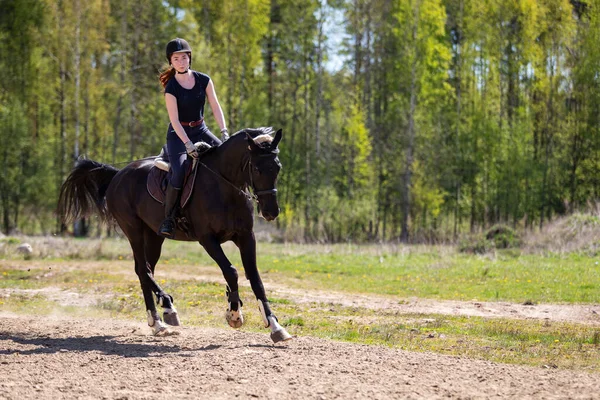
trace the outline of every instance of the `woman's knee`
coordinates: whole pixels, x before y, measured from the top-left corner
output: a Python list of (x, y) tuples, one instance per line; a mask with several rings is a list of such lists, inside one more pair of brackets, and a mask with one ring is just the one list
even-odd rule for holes
[(185, 174), (186, 162), (187, 154), (180, 155), (174, 154), (170, 156), (171, 171), (171, 175), (170, 182), (172, 186), (176, 188), (181, 189), (183, 184)]
[(184, 174), (182, 170), (177, 170), (179, 169), (172, 168), (171, 178), (170, 176), (169, 182), (173, 188), (178, 189), (182, 189), (184, 180)]
[(182, 176), (178, 176), (174, 174), (170, 177), (169, 183), (173, 188), (178, 190), (182, 190), (183, 186), (183, 178)]

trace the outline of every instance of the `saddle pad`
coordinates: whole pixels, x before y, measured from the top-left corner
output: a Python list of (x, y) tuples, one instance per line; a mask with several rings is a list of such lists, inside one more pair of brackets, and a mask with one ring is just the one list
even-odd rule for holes
[[(153, 165), (147, 177), (147, 189), (152, 198), (164, 205), (166, 188), (168, 183), (168, 178), (171, 172), (167, 173)], [(180, 207), (183, 208), (187, 203), (192, 193), (196, 175), (198, 169), (197, 164), (199, 163), (195, 163), (195, 168), (190, 162), (186, 172), (182, 193), (180, 200)]]

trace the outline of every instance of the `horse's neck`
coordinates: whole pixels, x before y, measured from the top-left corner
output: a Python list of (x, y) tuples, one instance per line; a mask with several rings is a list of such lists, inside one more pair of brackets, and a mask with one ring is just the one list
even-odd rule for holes
[(247, 148), (245, 142), (245, 138), (235, 138), (237, 143), (233, 141), (234, 137), (222, 145), (207, 157), (206, 163), (213, 168), (225, 178), (237, 186), (241, 187), (246, 181), (246, 176), (244, 172), (244, 164), (247, 160)]

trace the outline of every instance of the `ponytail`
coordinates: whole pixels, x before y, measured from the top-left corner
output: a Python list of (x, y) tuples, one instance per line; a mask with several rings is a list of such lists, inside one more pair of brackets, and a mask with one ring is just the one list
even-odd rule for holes
[(171, 67), (160, 73), (159, 79), (164, 89), (166, 86), (168, 81), (174, 76), (176, 72), (175, 68)]

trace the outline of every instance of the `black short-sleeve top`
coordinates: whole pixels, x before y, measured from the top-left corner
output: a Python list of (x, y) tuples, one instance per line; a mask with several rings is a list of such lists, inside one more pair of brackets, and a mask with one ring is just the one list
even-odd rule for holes
[(203, 118), (205, 101), (206, 101), (206, 89), (210, 80), (208, 75), (192, 70), (192, 73), (195, 79), (195, 85), (190, 89), (185, 89), (179, 84), (174, 76), (168, 81), (165, 87), (165, 92), (173, 95), (177, 100), (178, 113), (180, 121), (185, 122), (197, 121)]

